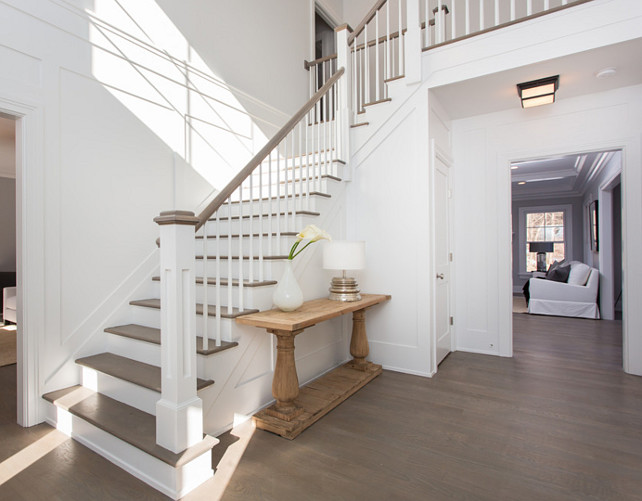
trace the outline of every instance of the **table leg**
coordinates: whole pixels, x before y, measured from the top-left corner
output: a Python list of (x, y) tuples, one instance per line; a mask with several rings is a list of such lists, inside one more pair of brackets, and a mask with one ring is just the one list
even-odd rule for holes
[(365, 309), (354, 311), (353, 314), (353, 326), (350, 347), (350, 352), (353, 358), (349, 365), (356, 369), (365, 370), (369, 364), (366, 359), (369, 353), (369, 347), (366, 333), (365, 320)]
[(272, 387), (272, 393), (277, 402), (266, 410), (267, 413), (275, 417), (288, 421), (292, 420), (304, 411), (295, 405), (294, 400), (299, 396), (299, 385), (295, 362), (294, 351), (294, 336), (304, 330), (291, 331), (268, 330), (277, 337), (277, 357)]

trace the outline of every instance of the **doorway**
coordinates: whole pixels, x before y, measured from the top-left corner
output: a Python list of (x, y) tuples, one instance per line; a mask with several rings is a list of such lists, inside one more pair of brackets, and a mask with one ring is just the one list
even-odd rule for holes
[[(7, 115), (0, 114), (0, 259), (0, 318), (0, 367), (16, 366), (17, 360), (17, 342), (16, 309), (17, 298), (16, 285), (17, 268), (16, 263), (16, 150), (15, 143), (16, 139), (15, 120)], [(9, 395), (14, 395), (13, 391), (3, 394), (5, 399)]]

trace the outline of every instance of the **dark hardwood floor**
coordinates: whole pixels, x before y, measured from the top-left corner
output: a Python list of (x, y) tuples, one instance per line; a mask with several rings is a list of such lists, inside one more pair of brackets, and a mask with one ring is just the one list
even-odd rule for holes
[[(447, 357), (435, 378), (427, 379), (387, 371), (291, 442), (259, 429), (254, 432), (223, 495), (223, 500), (449, 500), (642, 500), (642, 378), (625, 374), (621, 369), (621, 324), (617, 322), (568, 319), (514, 314), (514, 359), (455, 352)], [(76, 443), (69, 440), (0, 487), (0, 499), (167, 499)], [(2, 402), (0, 461), (50, 429), (46, 425), (25, 431), (9, 420), (10, 406)], [(217, 476), (185, 499), (217, 499)], [(214, 463), (237, 438), (227, 433), (215, 450)], [(4, 401), (12, 386), (4, 367), (0, 372)]]

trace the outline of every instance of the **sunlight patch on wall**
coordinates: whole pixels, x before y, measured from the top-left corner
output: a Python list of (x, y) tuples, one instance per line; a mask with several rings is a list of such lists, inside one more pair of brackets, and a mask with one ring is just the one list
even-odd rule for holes
[(245, 110), (230, 88), (210, 70), (203, 60), (154, 0), (141, 0), (124, 5), (114, 0), (95, 0), (93, 10), (87, 11), (91, 18), (89, 35), (92, 43), (92, 73), (116, 99), (135, 115), (142, 125), (150, 129), (170, 148), (178, 154), (214, 187), (221, 188), (244, 166), (267, 140), (255, 123), (256, 119)]

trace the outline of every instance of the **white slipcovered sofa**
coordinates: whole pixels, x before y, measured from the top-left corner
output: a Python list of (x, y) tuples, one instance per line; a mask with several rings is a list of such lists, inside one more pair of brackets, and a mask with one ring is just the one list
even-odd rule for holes
[(5, 322), (8, 321), (15, 323), (17, 322), (16, 305), (16, 299), (17, 301), (16, 292), (16, 287), (7, 287), (3, 289), (3, 319)]
[[(594, 319), (600, 318), (597, 302), (599, 283), (599, 270), (578, 262), (571, 262), (571, 272), (569, 278), (569, 283), (559, 282), (543, 279), (531, 278), (529, 285), (530, 298), (528, 306), (528, 312), (534, 314), (589, 318)], [(584, 284), (578, 284), (575, 279), (573, 266), (582, 265), (576, 269), (582, 270), (582, 276), (588, 271), (588, 277)]]

